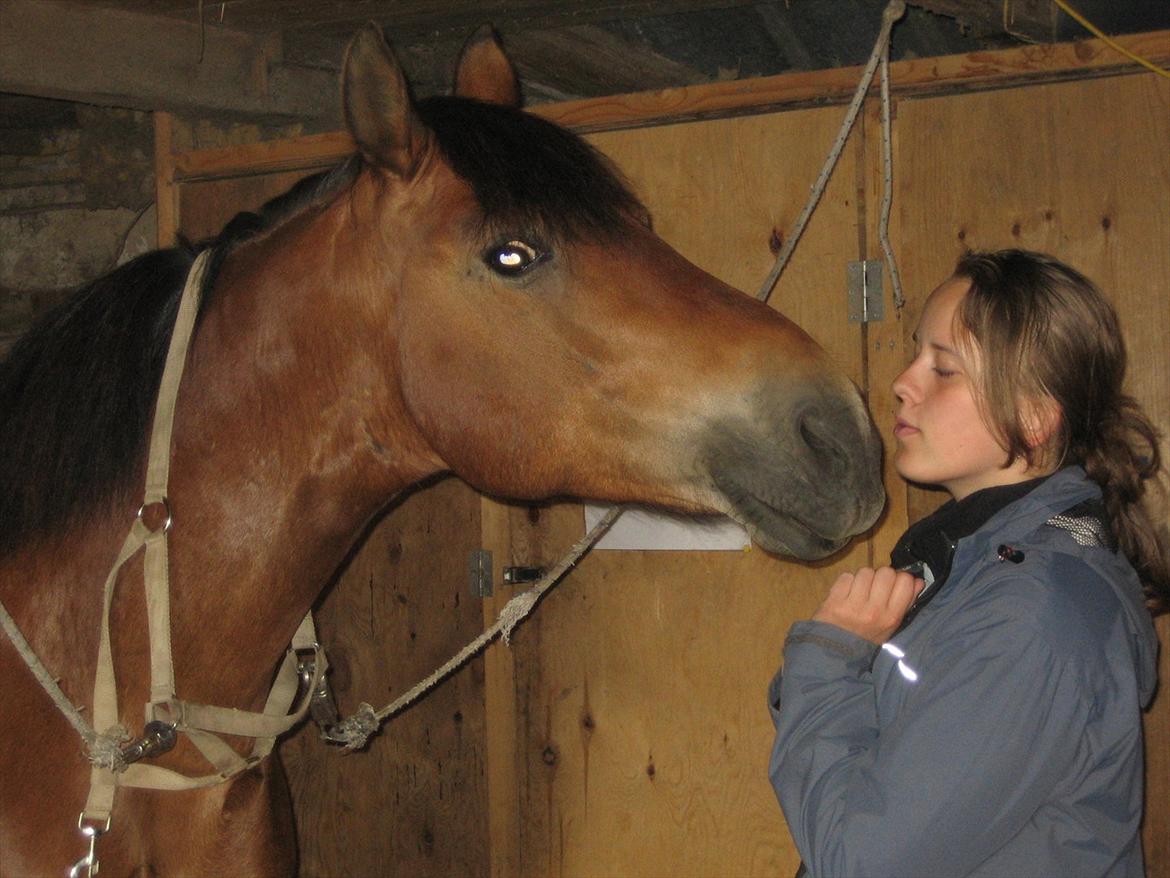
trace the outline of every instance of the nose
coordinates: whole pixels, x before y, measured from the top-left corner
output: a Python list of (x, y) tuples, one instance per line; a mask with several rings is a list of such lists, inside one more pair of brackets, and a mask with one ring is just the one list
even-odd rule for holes
[(913, 363), (904, 369), (892, 382), (892, 391), (898, 402), (905, 403), (911, 398), (914, 392), (913, 374), (912, 376)]

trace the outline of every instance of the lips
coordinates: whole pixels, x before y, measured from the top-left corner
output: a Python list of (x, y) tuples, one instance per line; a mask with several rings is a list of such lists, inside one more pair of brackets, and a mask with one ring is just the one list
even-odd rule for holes
[(920, 432), (919, 429), (901, 418), (897, 418), (893, 433), (896, 438), (900, 439)]

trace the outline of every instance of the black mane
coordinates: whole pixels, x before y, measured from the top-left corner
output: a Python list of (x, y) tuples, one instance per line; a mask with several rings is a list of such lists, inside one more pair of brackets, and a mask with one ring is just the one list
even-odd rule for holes
[(445, 158), (458, 175), (471, 185), (484, 215), (485, 227), (495, 232), (530, 230), (560, 241), (613, 234), (645, 211), (608, 160), (579, 136), (534, 115), (516, 109), (453, 97), (432, 97), (417, 105), (420, 117), (435, 134)]
[(107, 500), (138, 468), (146, 449), (149, 424), (182, 288), (195, 257), (204, 249), (215, 248), (205, 284), (204, 307), (210, 298), (216, 273), (231, 248), (270, 229), (349, 185), (361, 166), (354, 158), (332, 170), (308, 177), (255, 212), (237, 214), (214, 240), (146, 253), (81, 288), (73, 297), (41, 317), (0, 363), (0, 553), (10, 550), (34, 532), (67, 523), (89, 505)]
[[(236, 215), (214, 240), (148, 253), (81, 288), (72, 299), (43, 316), (0, 363), (0, 552), (11, 550), (32, 534), (70, 523), (86, 509), (112, 498), (140, 470), (165, 355), (186, 275), (199, 251), (214, 248), (202, 305), (212, 297), (217, 270), (234, 247), (272, 229), (293, 216), (326, 203), (353, 183), (362, 168), (361, 159), (354, 157), (330, 171), (307, 178), (258, 210)], [(613, 234), (641, 211), (640, 205), (605, 159), (582, 139), (544, 120), (516, 110), (458, 98), (430, 98), (417, 107), (454, 171), (474, 189), (487, 231), (528, 230), (559, 240)]]

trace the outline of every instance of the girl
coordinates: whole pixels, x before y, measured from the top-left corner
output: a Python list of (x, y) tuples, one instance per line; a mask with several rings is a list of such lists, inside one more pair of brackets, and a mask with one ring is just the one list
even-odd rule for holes
[(769, 774), (806, 867), (813, 876), (1143, 876), (1140, 826), (1143, 780), (1141, 713), (1155, 689), (1157, 641), (1142, 592), (1152, 611), (1165, 610), (1170, 589), (1168, 556), (1139, 501), (1160, 466), (1156, 432), (1135, 402), (1122, 392), (1126, 356), (1115, 312), (1089, 280), (1056, 260), (1034, 252), (969, 253), (928, 299), (915, 337), (916, 357), (892, 385), (898, 402), (894, 463), (903, 479), (943, 487), (953, 498), (900, 539), (890, 567), (840, 575), (812, 620), (792, 626), (769, 698), (777, 732)]

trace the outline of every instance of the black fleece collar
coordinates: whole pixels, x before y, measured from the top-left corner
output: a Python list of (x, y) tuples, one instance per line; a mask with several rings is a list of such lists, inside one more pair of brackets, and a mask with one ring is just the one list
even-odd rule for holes
[(909, 571), (926, 580), (926, 586), (906, 615), (898, 631), (902, 630), (925, 604), (937, 594), (949, 575), (955, 549), (959, 540), (976, 532), (998, 512), (1028, 494), (1046, 480), (1047, 476), (1014, 484), (987, 488), (973, 493), (960, 501), (950, 500), (933, 513), (910, 527), (897, 543), (891, 553), (891, 565), (897, 569)]

